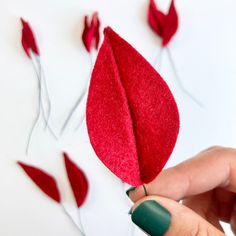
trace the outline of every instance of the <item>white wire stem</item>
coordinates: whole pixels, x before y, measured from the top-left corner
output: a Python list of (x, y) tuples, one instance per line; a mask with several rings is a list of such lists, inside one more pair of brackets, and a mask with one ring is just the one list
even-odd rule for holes
[(40, 113), (41, 101), (41, 84), (39, 79), (38, 81), (38, 104), (36, 116), (31, 127), (28, 138), (26, 146), (26, 154), (28, 157), (29, 148), (33, 133), (34, 130), (40, 117)]
[[(75, 130), (76, 131), (80, 128), (85, 118), (86, 111), (85, 110), (82, 114), (82, 115), (79, 120), (78, 124), (76, 125)], [(85, 95), (88, 93), (85, 93), (83, 97), (83, 101), (87, 96)]]
[(32, 60), (32, 63), (36, 76), (38, 80), (38, 82), (40, 85), (40, 92), (39, 90), (40, 96), (40, 108), (42, 111), (42, 113), (43, 119), (45, 123), (45, 127), (48, 128), (49, 131), (56, 141), (57, 139), (58, 141), (58, 137), (57, 136), (51, 127), (48, 122), (48, 118), (47, 118), (45, 110), (43, 105), (42, 96), (42, 81), (41, 76), (42, 78), (41, 74), (42, 75), (41, 65), (39, 62), (38, 66), (39, 68), (39, 72), (36, 67), (36, 66)]
[(48, 89), (47, 82), (46, 82), (44, 70), (43, 70), (41, 62), (40, 57), (36, 56), (36, 60), (38, 64), (38, 66), (40, 70), (41, 79), (41, 83), (45, 90), (47, 105), (48, 103), (48, 112), (45, 122), (46, 120), (45, 125), (45, 129), (46, 129), (49, 123), (49, 121), (51, 113), (51, 102)]
[(65, 214), (70, 220), (73, 224), (74, 226), (79, 232), (81, 236), (85, 236), (85, 235), (81, 229), (77, 224), (74, 219), (68, 212), (63, 204), (61, 204), (62, 209)]
[[(163, 52), (163, 47), (159, 48), (161, 49), (158, 49), (153, 61), (153, 64), (152, 64), (154, 68), (156, 68), (158, 61), (159, 63), (159, 67), (161, 67), (162, 56)], [(158, 68), (158, 71), (160, 71), (160, 68)]]
[(85, 233), (85, 229), (84, 228), (82, 218), (81, 211), (78, 207), (77, 211), (78, 213), (78, 218), (81, 229), (84, 235), (87, 235)]
[(190, 93), (184, 86), (179, 75), (176, 67), (171, 53), (168, 47), (166, 47), (166, 49), (171, 65), (176, 78), (176, 80), (181, 90), (199, 106), (202, 108), (204, 107), (202, 103), (203, 102), (201, 102)]
[[(90, 62), (90, 66), (88, 82), (85, 85), (80, 96), (78, 98), (76, 102), (72, 108), (63, 125), (61, 129), (60, 134), (64, 134), (63, 133), (67, 126), (69, 122), (77, 108), (83, 100), (86, 94), (87, 88), (90, 80), (91, 74), (93, 67), (93, 59), (92, 54), (89, 54)], [(79, 124), (78, 126), (77, 124), (75, 131), (79, 127), (81, 123), (81, 118)], [(83, 122), (83, 119), (82, 120)]]

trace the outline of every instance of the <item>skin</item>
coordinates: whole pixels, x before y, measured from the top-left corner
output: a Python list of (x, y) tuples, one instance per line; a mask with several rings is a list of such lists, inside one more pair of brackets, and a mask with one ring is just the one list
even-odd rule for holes
[[(233, 232), (236, 236), (236, 149), (220, 147), (213, 147), (203, 151), (194, 157), (176, 166), (163, 171), (151, 182), (145, 185), (149, 196), (144, 198), (144, 191), (142, 186), (135, 189), (134, 191), (130, 192), (130, 197), (135, 203), (133, 210), (142, 202), (151, 198), (156, 200), (172, 212), (174, 224), (176, 218), (180, 223), (180, 212), (186, 210), (186, 214), (189, 214), (188, 219), (197, 219), (201, 228), (214, 231), (211, 235), (217, 234), (218, 235), (223, 235), (223, 230), (219, 222), (220, 220), (230, 224)], [(195, 220), (190, 221), (187, 225), (192, 225), (192, 230), (196, 229)], [(182, 204), (175, 204), (181, 200), (182, 200)], [(166, 235), (173, 235), (169, 231)], [(175, 212), (178, 212), (178, 214), (175, 219)], [(172, 230), (175, 228), (171, 226)]]

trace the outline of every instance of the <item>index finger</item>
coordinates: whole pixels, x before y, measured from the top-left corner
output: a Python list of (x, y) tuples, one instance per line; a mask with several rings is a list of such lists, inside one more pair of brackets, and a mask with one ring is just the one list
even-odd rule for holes
[[(218, 187), (222, 187), (232, 192), (236, 192), (236, 149), (219, 147), (215, 147), (206, 150), (197, 155), (193, 158), (186, 161), (176, 166), (163, 171), (151, 182), (145, 185), (148, 195), (157, 195), (166, 197), (175, 200), (180, 200), (190, 196), (200, 194), (209, 191)], [(134, 202), (145, 196), (143, 187), (141, 186), (132, 191), (129, 192), (129, 196)]]

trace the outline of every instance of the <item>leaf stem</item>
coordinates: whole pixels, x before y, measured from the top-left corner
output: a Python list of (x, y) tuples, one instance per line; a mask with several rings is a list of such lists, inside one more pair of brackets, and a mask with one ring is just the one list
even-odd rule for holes
[(81, 229), (84, 235), (86, 235), (85, 232), (84, 228), (81, 214), (81, 210), (78, 208), (77, 210), (78, 214), (78, 218)]
[(32, 63), (36, 76), (38, 80), (38, 82), (40, 85), (40, 98), (41, 102), (40, 103), (40, 107), (42, 111), (43, 121), (44, 119), (45, 124), (45, 128), (48, 128), (49, 131), (56, 141), (57, 139), (58, 141), (58, 137), (57, 136), (51, 127), (48, 122), (49, 120), (49, 115), (47, 116), (43, 105), (42, 96), (42, 81), (41, 76), (42, 78), (41, 74), (42, 74), (41, 66), (40, 62), (38, 65), (39, 69), (39, 73), (38, 71), (36, 67), (36, 66), (32, 60)]
[(51, 113), (51, 101), (50, 99), (48, 87), (46, 82), (44, 70), (43, 70), (40, 58), (38, 57), (36, 57), (36, 60), (38, 64), (40, 76), (43, 87), (44, 86), (46, 94), (46, 98), (48, 106), (48, 113), (46, 118), (45, 116), (45, 129), (47, 128), (49, 121)]
[(176, 67), (171, 53), (168, 47), (166, 47), (167, 52), (172, 68), (176, 78), (178, 84), (181, 90), (199, 106), (202, 108), (204, 107), (202, 103), (189, 92), (184, 86), (181, 80), (178, 72)]
[(85, 235), (81, 229), (77, 224), (74, 219), (68, 212), (63, 204), (61, 204), (62, 209), (65, 214), (70, 220), (73, 224), (74, 226), (79, 232), (82, 236), (86, 236)]
[(36, 126), (40, 116), (41, 99), (41, 85), (39, 79), (38, 81), (38, 104), (36, 116), (31, 127), (28, 138), (26, 146), (26, 155), (28, 155), (29, 148), (33, 133), (34, 130)]
[(162, 61), (163, 47), (162, 47), (159, 49), (158, 50), (155, 57), (154, 58), (153, 64), (152, 64), (154, 68), (156, 68), (158, 61), (160, 63), (159, 68), (158, 68), (160, 72), (161, 63)]
[[(61, 129), (60, 134), (64, 134), (63, 133), (67, 126), (69, 122), (77, 108), (83, 100), (85, 97), (87, 91), (88, 83), (89, 83), (92, 70), (93, 66), (93, 59), (91, 54), (89, 54), (90, 61), (90, 65), (89, 76), (88, 80), (85, 85), (80, 96), (78, 98), (71, 110), (64, 123)], [(76, 131), (77, 129), (81, 124), (83, 120), (83, 117), (81, 121), (81, 118), (80, 121), (78, 125), (76, 127)], [(84, 115), (83, 113), (82, 117)]]

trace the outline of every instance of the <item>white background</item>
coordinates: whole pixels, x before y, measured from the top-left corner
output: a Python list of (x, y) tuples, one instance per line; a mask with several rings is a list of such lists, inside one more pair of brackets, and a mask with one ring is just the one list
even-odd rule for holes
[[(25, 147), (28, 133), (36, 111), (37, 99), (36, 78), (30, 62), (23, 52), (20, 42), (21, 33), (20, 16), (30, 21), (37, 36), (41, 51), (42, 59), (53, 107), (51, 125), (58, 131), (87, 79), (89, 71), (89, 60), (80, 39), (84, 14), (91, 14), (94, 10), (98, 10), (104, 27), (110, 25), (141, 52), (147, 60), (152, 61), (160, 46), (160, 42), (147, 26), (146, 19), (147, 0), (121, 0), (117, 1), (105, 0), (40, 0), (0, 0), (0, 163), (0, 236), (53, 236), (78, 235), (77, 231), (63, 213), (60, 207), (42, 194), (23, 173), (15, 163), (18, 159), (42, 167), (56, 177), (65, 193), (63, 197), (68, 207), (73, 211), (73, 203), (63, 166), (61, 151), (65, 149), (84, 170), (89, 177), (90, 189), (88, 198), (81, 210), (82, 218), (87, 236), (122, 235), (130, 235), (131, 223), (127, 213), (131, 204), (126, 197), (118, 179), (103, 166), (95, 155), (89, 143), (85, 124), (75, 133), (74, 128), (84, 109), (78, 109), (65, 134), (56, 142), (43, 128), (42, 119), (35, 131), (28, 158), (25, 154)], [(203, 110), (191, 101), (178, 87), (167, 58), (164, 53), (161, 73), (170, 86), (176, 98), (181, 113), (181, 130), (175, 150), (167, 166), (171, 166), (191, 156), (210, 145), (219, 145), (236, 146), (236, 41), (235, 14), (236, 4), (235, 0), (176, 0), (180, 18), (180, 27), (170, 46), (175, 61), (185, 87), (205, 104)], [(165, 10), (170, 1), (159, 0), (160, 6)]]

